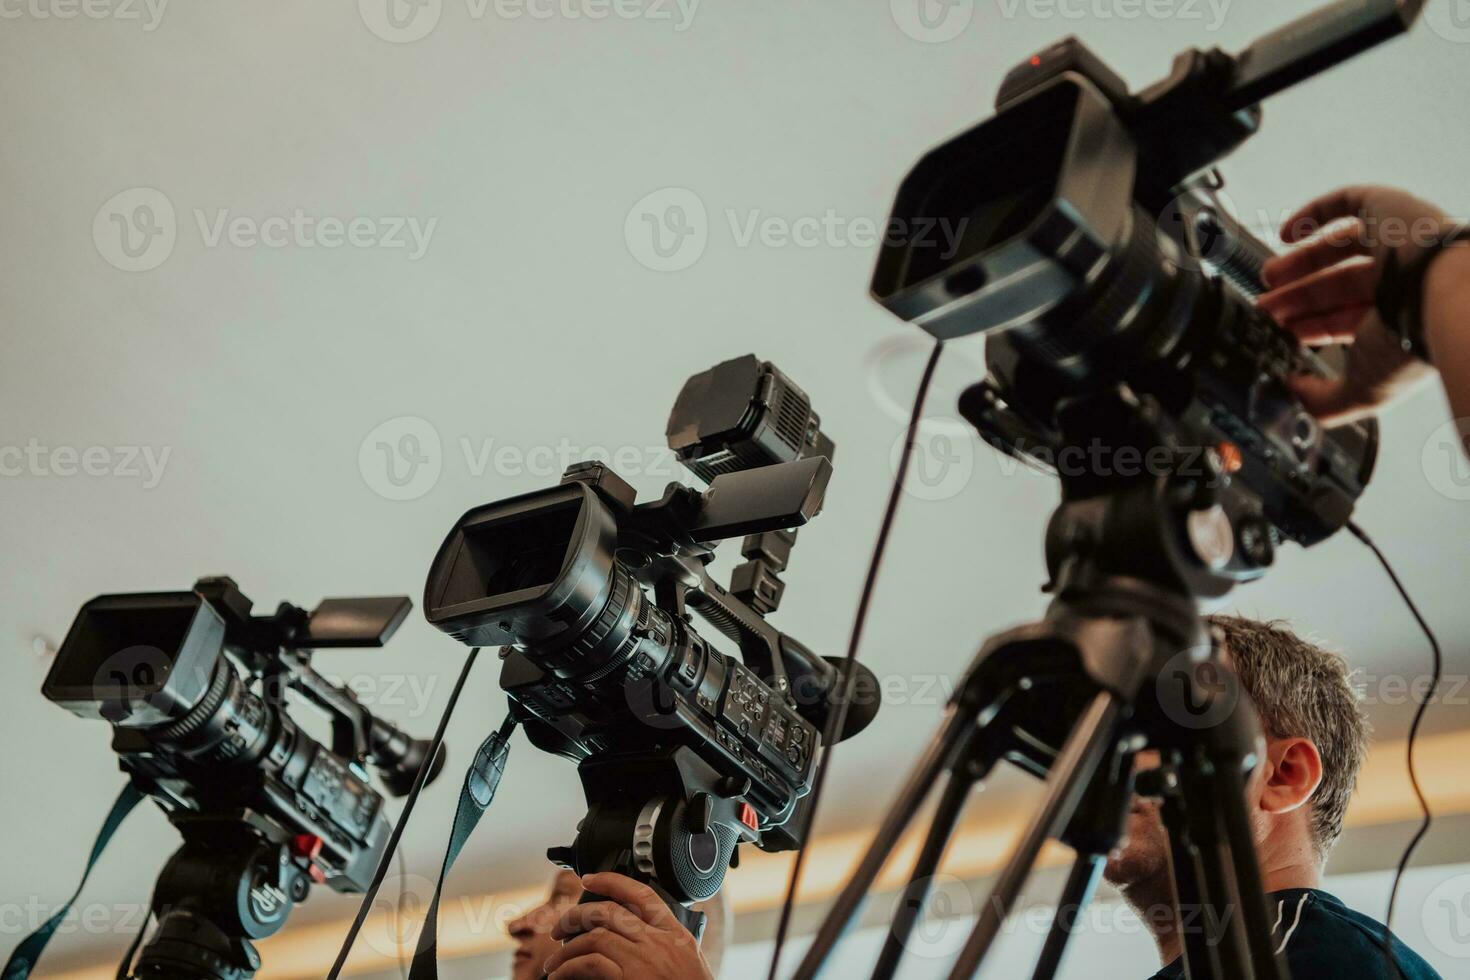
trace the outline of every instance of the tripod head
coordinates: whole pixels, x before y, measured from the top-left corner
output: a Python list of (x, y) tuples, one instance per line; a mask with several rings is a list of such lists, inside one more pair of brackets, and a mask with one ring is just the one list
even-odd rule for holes
[(181, 815), (173, 821), (184, 837), (184, 845), (170, 858), (157, 881), (152, 904), (159, 924), (141, 953), (132, 975), (139, 980), (246, 980), (260, 968), (261, 958), (251, 942), (278, 932), (296, 904), (307, 897), (312, 879), (298, 866), (297, 858), (314, 856), (302, 852), (302, 841), (274, 842), (271, 824), (248, 810), (233, 816)]

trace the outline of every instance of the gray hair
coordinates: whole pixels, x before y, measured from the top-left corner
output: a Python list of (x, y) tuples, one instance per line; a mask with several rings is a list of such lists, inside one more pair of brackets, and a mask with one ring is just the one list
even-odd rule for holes
[(1313, 840), (1319, 860), (1323, 860), (1343, 830), (1344, 819), (1366, 754), (1369, 726), (1359, 695), (1353, 685), (1350, 668), (1342, 657), (1301, 639), (1282, 621), (1258, 621), (1232, 616), (1209, 616), (1206, 621), (1221, 632), (1234, 669), (1254, 703), (1267, 736), (1276, 738), (1305, 737), (1315, 745), (1322, 759), (1323, 777), (1310, 803)]

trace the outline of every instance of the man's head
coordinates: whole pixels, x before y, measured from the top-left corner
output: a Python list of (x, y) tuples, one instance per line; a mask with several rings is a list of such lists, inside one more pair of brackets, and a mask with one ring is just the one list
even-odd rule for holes
[(511, 980), (535, 980), (542, 976), (541, 966), (562, 944), (551, 936), (553, 927), (563, 912), (580, 899), (582, 888), (580, 880), (574, 872), (563, 870), (556, 873), (547, 901), (508, 923), (506, 929), (516, 944), (512, 965)]
[[(1341, 832), (1345, 815), (1366, 750), (1367, 723), (1343, 658), (1300, 639), (1280, 622), (1259, 622), (1236, 617), (1216, 616), (1207, 619), (1223, 638), (1223, 661), (1234, 671), (1256, 708), (1266, 741), (1266, 752), (1247, 788), (1247, 801), (1258, 853), (1266, 861), (1322, 863)], [(1142, 882), (1168, 879), (1168, 847), (1156, 804), (1136, 800), (1130, 814), (1125, 845), (1107, 864), (1106, 878), (1126, 890)], [(1156, 762), (1140, 756), (1141, 769)]]

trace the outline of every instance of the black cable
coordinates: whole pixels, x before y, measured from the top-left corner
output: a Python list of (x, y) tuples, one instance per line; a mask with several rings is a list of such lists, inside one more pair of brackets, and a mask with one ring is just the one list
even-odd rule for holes
[(352, 946), (372, 908), (372, 904), (385, 878), (410, 815), (440, 751), (447, 726), (468, 677), (480, 651), (479, 646), (470, 650), (426, 754), (424, 763), (420, 766), (401, 813), (393, 829), (371, 884), (366, 892), (350, 929), (336, 958), (327, 980), (337, 980)]
[[(870, 561), (847, 648), (847, 659), (855, 664), (879, 568), (902, 494), (905, 477), (915, 444), (925, 402), (943, 347), (943, 341), (934, 344), (917, 390), (904, 444)], [(779, 921), (768, 980), (775, 980), (794, 907), (810, 831), (814, 825), (819, 801), (827, 773), (831, 770), (835, 735), (842, 730), (856, 679), (856, 670), (845, 670), (842, 694), (827, 721), (823, 734), (824, 757), (816, 775), (810, 800), (799, 838), (804, 843), (796, 852)]]
[(1347, 526), (1350, 532), (1369, 548), (1377, 558), (1430, 643), (1433, 659), (1431, 683), (1418, 701), (1407, 739), (1407, 773), (1423, 815), (1420, 826), (1406, 847), (1397, 866), (1391, 888), (1384, 928), (1383, 947), (1392, 975), (1403, 978), (1392, 951), (1391, 928), (1400, 885), (1414, 852), (1431, 827), (1433, 819), (1430, 806), (1421, 788), (1416, 768), (1414, 751), (1419, 731), (1431, 699), (1441, 683), (1443, 662), (1442, 653), (1438, 640), (1385, 556), (1364, 530), (1350, 521)]
[(395, 852), (400, 880), (395, 912), (395, 944), (402, 980), (408, 980), (409, 968), (408, 959), (398, 930), (402, 929), (404, 922), (404, 903), (407, 893), (407, 869), (406, 862), (402, 849)]

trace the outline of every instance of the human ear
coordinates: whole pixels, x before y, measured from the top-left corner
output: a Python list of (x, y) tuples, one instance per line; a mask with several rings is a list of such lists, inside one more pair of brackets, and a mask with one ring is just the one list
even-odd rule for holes
[(1321, 756), (1315, 744), (1307, 738), (1293, 737), (1270, 740), (1267, 747), (1266, 772), (1261, 790), (1260, 807), (1269, 813), (1285, 813), (1300, 807), (1311, 799), (1321, 782), (1323, 773)]

